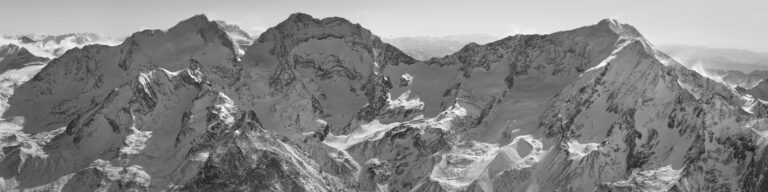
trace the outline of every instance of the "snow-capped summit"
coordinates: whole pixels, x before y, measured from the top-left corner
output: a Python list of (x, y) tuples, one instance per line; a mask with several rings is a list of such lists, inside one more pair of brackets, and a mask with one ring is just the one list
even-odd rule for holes
[(598, 22), (597, 26), (600, 27), (604, 28), (606, 27), (610, 29), (621, 36), (623, 38), (637, 38), (642, 37), (642, 36), (637, 29), (636, 29), (632, 26), (628, 24), (622, 23), (616, 19), (610, 18), (606, 19), (604, 19), (599, 22)]
[[(243, 30), (237, 25), (233, 24), (229, 24), (224, 21), (216, 21), (220, 26), (238, 46), (239, 47), (241, 52), (244, 52), (245, 49), (252, 44), (254, 40), (248, 33)], [(245, 53), (241, 53), (240, 53), (241, 55)]]

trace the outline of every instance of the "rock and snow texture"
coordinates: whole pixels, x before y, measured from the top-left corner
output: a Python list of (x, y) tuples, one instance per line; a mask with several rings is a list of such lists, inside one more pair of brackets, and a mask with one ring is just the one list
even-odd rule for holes
[[(195, 178), (211, 176), (216, 173), (202, 173), (215, 168), (213, 162), (223, 158), (231, 165), (221, 165), (232, 170), (252, 168), (258, 172), (261, 167), (270, 166), (283, 173), (280, 178), (266, 179), (275, 176), (268, 172), (260, 182), (243, 182), (229, 187), (268, 190), (336, 191), (346, 186), (331, 187), (339, 178), (307, 167), (320, 167), (294, 144), (287, 143), (265, 131), (256, 117), (249, 109), (240, 109), (232, 99), (215, 88), (227, 86), (234, 80), (232, 67), (237, 65), (236, 45), (219, 24), (201, 15), (191, 18), (166, 31), (148, 30), (136, 33), (119, 46), (94, 45), (72, 50), (50, 63), (30, 80), (20, 86), (10, 100), (11, 107), (5, 117), (20, 119), (24, 138), (13, 135), (6, 138), (16, 141), (4, 147), (2, 165), (2, 190), (40, 188), (69, 191), (115, 190), (148, 190), (203, 189), (217, 186), (207, 179), (200, 181)], [(252, 149), (244, 156), (275, 159), (265, 161), (257, 158), (252, 161), (235, 156), (236, 163), (224, 152), (233, 150), (238, 151), (244, 147)], [(235, 134), (261, 138), (255, 143), (236, 144), (249, 138), (236, 139)], [(44, 142), (28, 139), (53, 132), (57, 134)], [(29, 149), (30, 141), (42, 147)], [(247, 176), (231, 173), (232, 179)]]
[(7, 44), (5, 45), (0, 45), (0, 73), (4, 73), (9, 70), (19, 70), (26, 67), (36, 65), (43, 65), (47, 63), (50, 59), (38, 56), (31, 53), (25, 48), (12, 44)]
[(63, 55), (67, 50), (75, 48), (81, 48), (84, 46), (93, 44), (112, 45), (118, 45), (122, 40), (121, 38), (107, 37), (91, 33), (72, 33), (70, 34), (57, 35), (43, 34), (21, 35), (3, 35), (0, 39), (0, 44), (14, 44), (26, 48), (35, 55), (52, 59)]
[(736, 89), (744, 92), (745, 93), (750, 95), (756, 99), (759, 99), (764, 101), (768, 101), (768, 82), (764, 81), (762, 81), (753, 87), (746, 89), (742, 87), (736, 87)]
[(250, 42), (237, 29), (199, 14), (167, 30), (147, 30), (133, 34), (118, 46), (92, 45), (73, 49), (49, 63), (37, 73), (12, 91), (2, 126), (2, 154), (0, 164), (0, 190), (125, 191), (206, 191), (210, 190), (281, 191), (705, 191), (760, 191), (768, 188), (766, 144), (768, 107), (761, 100), (690, 71), (653, 46), (633, 26), (606, 19), (594, 25), (547, 35), (516, 35), (486, 44), (468, 44), (453, 54), (424, 61), (415, 60), (361, 26), (339, 17), (319, 19), (298, 12)]
[(242, 56), (244, 54), (244, 50), (248, 48), (247, 47), (251, 45), (254, 39), (246, 32), (239, 27), (238, 25), (230, 24), (229, 24), (224, 21), (216, 21), (220, 26), (222, 30), (224, 30), (227, 34), (237, 46), (238, 50), (237, 53)]
[(768, 79), (768, 70), (757, 70), (746, 73), (736, 70), (705, 69), (702, 69), (705, 76), (709, 77), (713, 79), (724, 83), (730, 86), (737, 86), (745, 88), (751, 88), (756, 86), (761, 83), (766, 79)]

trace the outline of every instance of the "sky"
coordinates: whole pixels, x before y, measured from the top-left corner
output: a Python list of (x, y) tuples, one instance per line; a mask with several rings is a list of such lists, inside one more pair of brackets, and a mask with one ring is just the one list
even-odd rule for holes
[(7, 34), (92, 32), (109, 36), (126, 36), (143, 29), (167, 29), (182, 20), (197, 14), (205, 14), (211, 18), (237, 24), (249, 32), (263, 31), (286, 19), (291, 13), (302, 12), (318, 18), (334, 16), (344, 17), (369, 29), (375, 34), (389, 38), (407, 36), (440, 36), (478, 34), (488, 34), (501, 37), (514, 34), (549, 33), (594, 24), (605, 18), (614, 18), (634, 26), (654, 44), (684, 44), (720, 48), (736, 48), (768, 53), (768, 0), (725, 1), (721, 0), (647, 0), (643, 1), (607, 0), (524, 0), (463, 0), (459, 1), (439, 0), (256, 0), (245, 1), (225, 0), (41, 0), (12, 0), (0, 2), (0, 34)]

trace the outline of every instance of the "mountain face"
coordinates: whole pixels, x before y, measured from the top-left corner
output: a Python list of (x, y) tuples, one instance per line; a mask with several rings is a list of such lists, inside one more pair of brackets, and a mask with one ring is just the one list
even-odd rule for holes
[(765, 165), (765, 119), (768, 109), (763, 101), (693, 72), (653, 46), (633, 26), (606, 19), (594, 25), (547, 35), (515, 35), (483, 45), (472, 43), (447, 56), (419, 62), (359, 25), (338, 17), (319, 19), (298, 12), (249, 43), (236, 28), (198, 14), (167, 30), (147, 30), (135, 33), (118, 46), (92, 45), (72, 49), (49, 63), (27, 81), (11, 91), (1, 128), (0, 190), (25, 190), (58, 191), (532, 191), (760, 191), (768, 189)]

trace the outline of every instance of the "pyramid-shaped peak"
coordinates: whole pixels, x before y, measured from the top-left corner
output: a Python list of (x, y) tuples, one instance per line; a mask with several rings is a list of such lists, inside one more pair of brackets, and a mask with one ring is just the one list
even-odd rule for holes
[(210, 20), (205, 14), (199, 14), (181, 21), (177, 23), (177, 24), (166, 30), (150, 29), (146, 29), (142, 31), (134, 33), (131, 37), (135, 38), (136, 35), (143, 36), (151, 36), (155, 33), (162, 33), (166, 32), (175, 33), (179, 33), (196, 32), (198, 29), (214, 27), (216, 28), (220, 28), (216, 22)]
[(201, 22), (206, 23), (210, 21), (206, 15), (204, 14), (197, 14), (181, 22), (181, 23), (188, 22)]
[(204, 26), (208, 25), (213, 21), (210, 21), (206, 15), (202, 14), (199, 14), (184, 20), (180, 22), (170, 29), (168, 30), (170, 31), (174, 31), (172, 30), (179, 29), (200, 28)]
[(607, 18), (600, 20), (597, 25), (602, 26), (616, 26), (622, 24), (617, 19), (613, 18)]
[(604, 29), (608, 29), (619, 35), (623, 38), (635, 39), (636, 38), (641, 38), (642, 36), (636, 28), (628, 24), (624, 23), (621, 22), (614, 18), (607, 18), (600, 21), (595, 25), (597, 28)]
[(175, 25), (171, 27), (166, 30), (152, 29), (146, 29), (139, 32), (135, 32), (124, 41), (124, 43), (132, 43), (137, 40), (142, 41), (142, 39), (149, 39), (153, 38), (157, 34), (161, 34), (165, 33), (176, 34), (197, 33), (200, 31), (199, 29), (210, 27), (212, 23), (213, 23), (213, 26), (218, 26), (213, 22), (211, 22), (205, 14), (199, 14), (194, 16), (187, 19), (181, 21)]
[[(184, 20), (172, 27), (166, 30), (146, 30), (134, 33), (124, 41), (122, 45), (143, 47), (142, 49), (147, 50), (154, 49), (159, 59), (164, 51), (183, 50), (191, 51), (201, 49), (201, 43), (224, 47), (232, 52), (235, 58), (242, 52), (231, 36), (227, 32), (218, 22), (211, 20), (204, 14), (199, 14)], [(175, 46), (158, 46), (158, 43), (163, 43)], [(185, 52), (185, 54), (195, 54), (192, 52)]]

